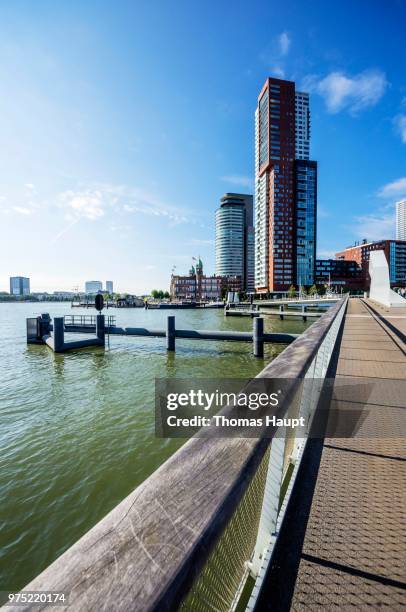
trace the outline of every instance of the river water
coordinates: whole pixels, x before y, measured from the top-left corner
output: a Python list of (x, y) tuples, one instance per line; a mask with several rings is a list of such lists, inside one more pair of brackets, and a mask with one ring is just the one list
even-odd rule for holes
[[(146, 478), (182, 444), (182, 440), (156, 438), (154, 432), (154, 377), (203, 378), (244, 378), (254, 376), (285, 347), (278, 345), (266, 345), (264, 360), (253, 358), (251, 343), (176, 340), (176, 354), (167, 354), (164, 339), (111, 337), (109, 349), (95, 348), (57, 355), (45, 346), (26, 345), (25, 318), (47, 312), (54, 316), (69, 314), (89, 314), (94, 311), (69, 308), (69, 303), (1, 303), (0, 308), (0, 591), (20, 589), (48, 565)], [(107, 312), (116, 316), (118, 325), (164, 328), (168, 314), (175, 314), (177, 327), (197, 329), (251, 330), (251, 318), (224, 317), (222, 309), (176, 310), (112, 309)], [(311, 324), (265, 318), (265, 330), (299, 333)]]

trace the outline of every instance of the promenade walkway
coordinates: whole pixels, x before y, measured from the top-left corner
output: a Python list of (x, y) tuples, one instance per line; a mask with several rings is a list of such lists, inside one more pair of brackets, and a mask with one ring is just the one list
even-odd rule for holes
[(361, 425), (354, 436), (309, 440), (267, 576), (256, 605), (256, 610), (362, 610), (384, 608), (393, 611), (406, 609), (406, 393), (406, 361), (404, 335), (406, 328), (406, 309), (384, 309), (367, 300), (350, 299), (331, 377), (336, 376), (334, 395), (330, 405), (342, 415), (345, 410), (362, 411)]

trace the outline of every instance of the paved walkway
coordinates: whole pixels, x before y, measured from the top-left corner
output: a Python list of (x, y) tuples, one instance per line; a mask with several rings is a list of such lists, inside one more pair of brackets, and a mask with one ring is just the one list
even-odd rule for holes
[(345, 319), (340, 347), (335, 359), (336, 379), (334, 397), (330, 404), (342, 418), (346, 411), (360, 415), (357, 432), (351, 437), (339, 437), (310, 440), (306, 449), (270, 570), (256, 610), (318, 610), (377, 609), (383, 607), (392, 611), (406, 609), (406, 360), (402, 331), (406, 328), (406, 312), (378, 309), (375, 304), (351, 298)]

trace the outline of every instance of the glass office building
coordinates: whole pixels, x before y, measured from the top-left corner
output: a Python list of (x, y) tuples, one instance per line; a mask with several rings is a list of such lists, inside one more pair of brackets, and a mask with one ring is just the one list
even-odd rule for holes
[(315, 280), (316, 250), (317, 201), (317, 162), (306, 160), (295, 161), (295, 188), (296, 210), (296, 226), (295, 231), (296, 253), (296, 278), (297, 284), (306, 286), (314, 284)]
[(29, 295), (30, 293), (30, 279), (26, 277), (16, 276), (18, 277), (10, 277), (10, 294), (18, 296)]
[(254, 291), (254, 239), (253, 216), (253, 196), (245, 194), (227, 193), (220, 199), (220, 208), (216, 211), (215, 226), (215, 246), (216, 276), (239, 276), (242, 281), (242, 286), (245, 291)]

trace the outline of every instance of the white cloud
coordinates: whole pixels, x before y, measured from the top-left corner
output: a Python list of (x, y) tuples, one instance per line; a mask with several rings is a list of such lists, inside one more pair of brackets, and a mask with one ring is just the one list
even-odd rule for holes
[(393, 210), (388, 213), (376, 213), (355, 217), (354, 222), (352, 226), (353, 234), (361, 239), (365, 238), (369, 241), (394, 238), (395, 232), (395, 216)]
[(385, 198), (396, 198), (401, 197), (406, 195), (406, 177), (402, 177), (392, 182), (388, 183), (381, 187), (378, 192), (378, 196)]
[(68, 210), (68, 216), (69, 220), (80, 219), (84, 218), (93, 221), (98, 219), (105, 214), (106, 199), (103, 193), (99, 190), (88, 190), (76, 192), (69, 190), (60, 195), (61, 204)]
[(32, 214), (33, 210), (29, 208), (25, 207), (17, 206), (13, 206), (12, 209), (19, 214), (26, 215), (24, 216), (29, 216)]
[(404, 114), (398, 114), (394, 119), (394, 123), (403, 143), (406, 143), (406, 115)]
[(385, 73), (379, 70), (367, 70), (351, 77), (346, 75), (340, 71), (332, 72), (320, 80), (316, 75), (308, 75), (304, 80), (304, 86), (310, 91), (316, 92), (324, 98), (329, 113), (337, 113), (343, 110), (347, 110), (351, 114), (355, 114), (364, 109), (375, 105), (382, 97), (388, 84)]
[(285, 71), (281, 66), (277, 65), (272, 68), (272, 73), (275, 77), (283, 79), (285, 78)]
[(283, 56), (287, 55), (288, 52), (291, 44), (291, 40), (286, 31), (283, 31), (278, 37), (279, 50), (281, 55)]
[(238, 175), (228, 175), (226, 176), (222, 176), (221, 179), (223, 181), (237, 186), (251, 188), (253, 187), (253, 180), (252, 178), (248, 176)]

